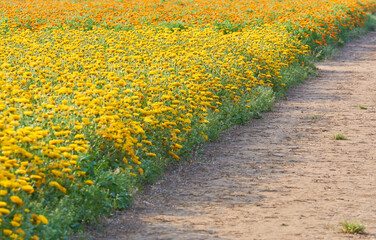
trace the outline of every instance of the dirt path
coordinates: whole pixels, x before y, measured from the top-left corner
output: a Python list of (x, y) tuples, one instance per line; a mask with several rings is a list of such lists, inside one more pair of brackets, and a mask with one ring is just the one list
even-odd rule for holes
[[(376, 239), (376, 57), (376, 31), (350, 43), (332, 60), (318, 64), (320, 77), (314, 78), (289, 92), (287, 100), (280, 101), (273, 112), (264, 113), (264, 119), (251, 121), (247, 126), (238, 127), (224, 133), (219, 141), (207, 145), (201, 161), (170, 174), (166, 178), (145, 190), (145, 194), (138, 197), (132, 209), (106, 221), (100, 231), (94, 231), (92, 239), (287, 239)], [(336, 232), (340, 222), (346, 219), (358, 220), (366, 225), (368, 234), (364, 235), (347, 235)], [(343, 141), (333, 140), (332, 136), (339, 133), (344, 135), (349, 139)], [(360, 104), (369, 108), (363, 110), (359, 108)]]

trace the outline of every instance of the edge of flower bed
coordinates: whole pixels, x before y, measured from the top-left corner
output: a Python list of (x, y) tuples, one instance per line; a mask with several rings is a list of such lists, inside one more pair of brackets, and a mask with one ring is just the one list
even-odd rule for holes
[[(34, 229), (42, 233), (40, 239), (48, 239), (55, 238), (68, 239), (72, 231), (80, 231), (86, 223), (95, 223), (97, 218), (103, 215), (109, 215), (113, 210), (126, 208), (132, 203), (132, 196), (140, 193), (143, 186), (163, 177), (164, 171), (170, 171), (171, 167), (177, 160), (172, 157), (163, 156), (152, 161), (145, 169), (145, 173), (142, 177), (132, 178), (118, 170), (109, 171), (105, 166), (100, 166), (107, 161), (97, 161), (101, 156), (97, 156), (95, 151), (83, 157), (82, 166), (98, 178), (95, 185), (85, 185), (80, 188), (72, 189), (70, 195), (61, 195), (57, 201), (45, 191), (40, 198), (47, 201), (32, 203), (33, 207), (49, 218), (49, 225), (37, 225)], [(349, 40), (376, 28), (376, 16), (369, 15), (368, 19), (365, 23), (365, 27), (360, 27), (346, 33), (340, 41), (329, 42), (328, 46), (321, 46), (314, 49), (310, 55), (301, 56), (298, 62), (282, 69), (282, 80), (285, 86), (268, 87), (260, 86), (254, 88), (251, 95), (258, 96), (254, 98), (244, 97), (236, 104), (231, 101), (224, 101), (219, 109), (221, 113), (208, 112), (208, 124), (195, 128), (191, 138), (186, 139), (184, 151), (179, 151), (182, 161), (187, 161), (200, 152), (205, 142), (214, 140), (220, 137), (222, 131), (236, 125), (246, 124), (252, 118), (261, 118), (261, 112), (268, 111), (272, 109), (274, 103), (285, 96), (287, 89), (297, 85), (315, 74), (314, 62), (329, 57)], [(50, 201), (51, 205), (45, 206), (46, 202)]]
[[(274, 89), (271, 87), (257, 87), (252, 91), (259, 96), (251, 101), (241, 100), (240, 105), (235, 105), (231, 102), (225, 102), (221, 107), (221, 114), (209, 114), (208, 118), (210, 122), (206, 127), (206, 135), (208, 139), (202, 138), (191, 139), (188, 143), (187, 151), (182, 154), (182, 161), (195, 160), (207, 140), (212, 141), (220, 137), (222, 131), (236, 125), (244, 125), (252, 118), (262, 118), (260, 113), (272, 110), (273, 104), (280, 99), (286, 96), (287, 89), (298, 85), (312, 76), (316, 75), (316, 70), (315, 63), (330, 57), (350, 40), (358, 37), (376, 29), (376, 16), (369, 13), (368, 18), (363, 27), (358, 27), (350, 31), (343, 34), (343, 43), (333, 42), (325, 46), (321, 46), (313, 51), (310, 55), (305, 55), (301, 61), (305, 65), (295, 63), (283, 69), (282, 74), (283, 82), (287, 85), (283, 88)], [(142, 194), (143, 185), (150, 184), (163, 177), (165, 171), (171, 171), (176, 161), (166, 159), (163, 161), (154, 161), (161, 163), (153, 166), (149, 169), (149, 173), (134, 183), (133, 189), (129, 192), (129, 196), (137, 194)], [(124, 208), (131, 204), (131, 198), (128, 198)], [(73, 239), (80, 239), (80, 234), (76, 234)], [(242, 104), (247, 104), (250, 108), (241, 107)], [(205, 131), (205, 129), (198, 129), (195, 131)], [(82, 229), (80, 225), (76, 230)]]

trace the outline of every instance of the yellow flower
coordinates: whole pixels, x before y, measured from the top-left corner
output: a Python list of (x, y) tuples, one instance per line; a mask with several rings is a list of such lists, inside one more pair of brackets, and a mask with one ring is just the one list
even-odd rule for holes
[(44, 225), (48, 224), (48, 219), (43, 215), (38, 215), (38, 219), (44, 224), (46, 224)]
[(78, 134), (74, 136), (74, 138), (83, 139), (85, 138), (83, 134)]
[(13, 203), (15, 203), (20, 206), (22, 206), (24, 203), (22, 199), (20, 197), (16, 196), (11, 196), (10, 199)]
[(9, 214), (10, 212), (11, 211), (5, 208), (0, 208), (0, 215), (3, 214)]
[(63, 193), (66, 194), (67, 190), (57, 182), (55, 181), (51, 181), (49, 184), (49, 186), (54, 187), (59, 190)]
[(7, 203), (6, 202), (0, 201), (0, 207), (6, 207), (7, 205)]
[(4, 235), (8, 236), (12, 234), (13, 232), (12, 231), (8, 229), (4, 229), (3, 231)]
[(151, 146), (152, 144), (152, 142), (147, 140), (142, 140), (142, 143), (144, 143)]
[(169, 151), (169, 154), (174, 158), (178, 160), (180, 159), (180, 157), (171, 151)]
[(25, 114), (23, 115), (29, 116), (33, 115), (33, 111), (27, 111), (23, 112)]
[(24, 235), (25, 233), (25, 231), (20, 228), (15, 231), (15, 232), (21, 235)]
[(21, 187), (22, 190), (30, 194), (34, 192), (34, 188), (32, 186), (28, 185), (25, 185)]
[(32, 75), (32, 73), (30, 72), (25, 72), (23, 75), (24, 78), (30, 78)]
[(21, 224), (15, 221), (12, 221), (10, 222), (13, 227), (19, 227), (20, 225)]
[(8, 192), (5, 190), (0, 190), (0, 196), (6, 196)]
[(94, 185), (95, 183), (94, 182), (90, 180), (86, 180), (85, 183), (85, 184), (90, 185)]
[(38, 175), (31, 175), (30, 178), (39, 180), (43, 178), (42, 177)]

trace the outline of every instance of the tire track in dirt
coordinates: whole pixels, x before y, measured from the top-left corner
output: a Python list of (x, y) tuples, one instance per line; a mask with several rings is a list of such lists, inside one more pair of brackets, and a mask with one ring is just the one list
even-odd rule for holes
[[(184, 164), (136, 197), (134, 205), (130, 210), (118, 213), (115, 217), (107, 219), (95, 230), (90, 231), (90, 239), (376, 239), (376, 55), (376, 32), (372, 32), (367, 35), (346, 45), (332, 60), (318, 63), (319, 77), (314, 78), (289, 91), (288, 98), (277, 103), (273, 111), (263, 114), (264, 119), (250, 121), (248, 125), (233, 128), (225, 132), (217, 142), (207, 144), (199, 162)], [(336, 232), (340, 222), (346, 219), (358, 220), (366, 225), (368, 234), (364, 235), (348, 235)], [(348, 140), (341, 141), (330, 138), (339, 133), (345, 135)], [(367, 106), (367, 110), (359, 109), (360, 105)]]

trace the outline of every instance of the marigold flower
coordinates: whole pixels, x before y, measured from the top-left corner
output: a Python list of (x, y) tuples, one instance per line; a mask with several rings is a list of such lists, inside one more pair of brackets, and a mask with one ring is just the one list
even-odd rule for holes
[(21, 224), (15, 221), (12, 221), (10, 222), (13, 227), (19, 227), (20, 225)]
[(20, 197), (16, 196), (11, 196), (10, 199), (13, 203), (15, 203), (20, 206), (22, 206), (24, 203), (22, 199)]
[(21, 187), (22, 190), (30, 194), (34, 192), (34, 188), (32, 186), (28, 185), (25, 185)]
[(91, 180), (87, 180), (86, 179), (85, 184), (90, 185), (94, 185), (95, 183)]
[(13, 233), (12, 230), (8, 229), (4, 229), (3, 231), (4, 235), (8, 236), (12, 234)]
[(5, 208), (0, 208), (0, 214), (9, 214), (10, 212), (10, 210)]
[(43, 215), (38, 215), (38, 219), (44, 224), (46, 224), (44, 225), (48, 224), (48, 219)]
[(171, 151), (169, 151), (169, 154), (174, 158), (178, 160), (180, 159), (180, 157)]

